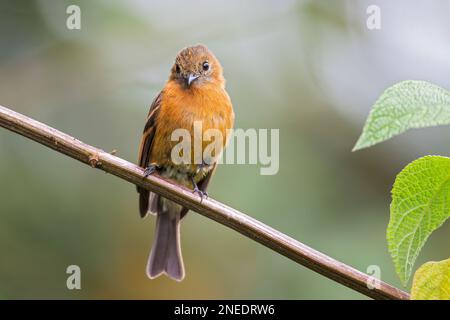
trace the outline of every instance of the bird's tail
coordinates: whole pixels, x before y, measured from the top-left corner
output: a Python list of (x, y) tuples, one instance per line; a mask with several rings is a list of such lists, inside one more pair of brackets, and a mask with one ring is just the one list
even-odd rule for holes
[(147, 274), (151, 279), (155, 278), (164, 273), (171, 278), (177, 281), (183, 280), (184, 276), (184, 266), (181, 252), (180, 239), (180, 212), (172, 213), (170, 209), (169, 211), (159, 211), (157, 215), (155, 237), (152, 247), (147, 267)]

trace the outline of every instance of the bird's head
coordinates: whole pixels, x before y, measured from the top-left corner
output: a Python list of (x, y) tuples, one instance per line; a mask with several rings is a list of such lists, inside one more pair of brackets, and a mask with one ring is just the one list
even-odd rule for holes
[(193, 46), (187, 47), (183, 49), (178, 53), (171, 71), (170, 80), (179, 83), (184, 89), (199, 88), (204, 85), (209, 84), (215, 84), (220, 86), (224, 86), (225, 81), (222, 74), (222, 68), (219, 62), (212, 52), (204, 45), (201, 44)]

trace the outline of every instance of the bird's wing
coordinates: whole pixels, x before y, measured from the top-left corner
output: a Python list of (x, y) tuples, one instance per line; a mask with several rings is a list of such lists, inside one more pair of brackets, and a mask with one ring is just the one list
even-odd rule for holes
[[(202, 191), (206, 191), (208, 186), (211, 179), (214, 174), (217, 167), (217, 163), (214, 163), (213, 167), (207, 174), (204, 178), (197, 183), (198, 188)], [(189, 209), (185, 208), (183, 208), (181, 212), (180, 219), (182, 218), (188, 213)]]
[[(160, 92), (155, 98), (152, 103), (147, 117), (146, 123), (144, 128), (139, 150), (139, 167), (146, 168), (149, 164), (153, 140), (156, 130), (156, 119), (160, 109), (161, 101), (163, 92)], [(150, 192), (148, 190), (138, 187), (137, 186), (137, 190), (139, 194), (139, 204), (141, 217), (144, 217), (148, 211), (149, 205)]]

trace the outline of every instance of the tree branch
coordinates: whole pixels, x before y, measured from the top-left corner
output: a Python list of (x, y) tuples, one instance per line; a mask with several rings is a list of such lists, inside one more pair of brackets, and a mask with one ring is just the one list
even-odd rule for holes
[(0, 126), (33, 140), (54, 150), (94, 167), (102, 170), (134, 184), (152, 191), (166, 198), (174, 201), (246, 236), (300, 264), (320, 274), (374, 299), (409, 299), (409, 295), (403, 291), (380, 281), (375, 288), (369, 290), (367, 283), (373, 283), (373, 278), (341, 262), (335, 260), (266, 225), (259, 221), (238, 211), (210, 198), (204, 200), (200, 203), (199, 197), (191, 191), (162, 178), (154, 175), (144, 179), (143, 169), (136, 165), (97, 148), (84, 143), (68, 135), (46, 125), (4, 107), (0, 106)]

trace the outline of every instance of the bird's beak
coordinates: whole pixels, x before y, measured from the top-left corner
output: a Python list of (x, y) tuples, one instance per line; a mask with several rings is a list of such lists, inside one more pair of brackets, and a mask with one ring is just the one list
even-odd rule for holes
[(196, 80), (199, 76), (198, 75), (190, 74), (189, 75), (187, 79), (186, 79), (188, 87), (189, 86), (190, 86), (192, 82)]

